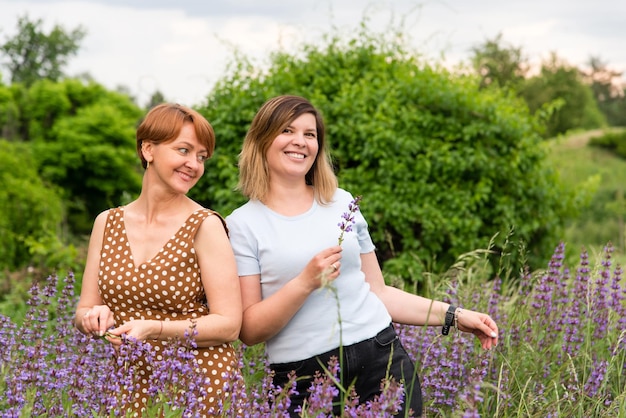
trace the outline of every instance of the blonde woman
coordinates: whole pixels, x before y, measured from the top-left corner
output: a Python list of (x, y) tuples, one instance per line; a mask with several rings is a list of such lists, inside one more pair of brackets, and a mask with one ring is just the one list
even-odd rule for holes
[[(270, 99), (258, 111), (245, 138), (239, 161), (239, 189), (250, 200), (226, 218), (240, 276), (243, 306), (242, 341), (249, 345), (265, 342), (276, 385), (285, 385), (292, 370), (300, 378), (297, 383), (298, 395), (292, 397), (290, 413), (297, 417), (296, 409), (303, 404), (314, 373), (327, 365), (330, 357), (339, 355), (341, 344), (344, 357), (342, 374), (345, 382), (353, 382), (361, 403), (371, 400), (380, 392), (380, 381), (388, 375), (405, 384), (407, 396), (400, 417), (411, 408), (416, 416), (422, 413), (421, 391), (414, 366), (395, 333), (392, 322), (417, 325), (450, 326), (457, 323), (460, 330), (475, 333), (486, 350), (497, 344), (498, 327), (487, 314), (454, 308), (446, 303), (423, 298), (386, 285), (375, 252), (366, 221), (359, 211), (354, 212), (354, 223), (344, 235), (342, 243), (338, 246), (339, 224), (355, 197), (339, 187), (331, 166), (322, 117), (309, 101), (301, 97), (285, 95)], [(337, 301), (323, 284), (329, 281), (335, 286)], [(337, 407), (333, 412), (336, 416), (341, 414)]]

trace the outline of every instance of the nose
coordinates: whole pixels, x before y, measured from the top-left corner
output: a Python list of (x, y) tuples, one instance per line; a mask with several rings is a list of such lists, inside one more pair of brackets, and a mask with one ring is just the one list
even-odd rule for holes
[(300, 146), (304, 146), (305, 142), (305, 139), (303, 133), (296, 133), (293, 135), (292, 142), (294, 144)]
[(199, 156), (194, 154), (190, 153), (188, 157), (185, 161), (185, 165), (189, 168), (194, 170), (198, 170), (200, 166), (203, 166), (199, 159)]

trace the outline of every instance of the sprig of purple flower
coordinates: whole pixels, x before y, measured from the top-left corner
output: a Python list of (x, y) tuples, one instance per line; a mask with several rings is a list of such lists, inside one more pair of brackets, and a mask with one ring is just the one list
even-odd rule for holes
[(352, 227), (355, 223), (355, 214), (359, 209), (359, 204), (362, 199), (361, 195), (354, 198), (350, 203), (348, 208), (349, 210), (342, 215), (342, 221), (338, 225), (341, 231), (338, 240), (338, 245), (341, 245), (344, 240), (344, 234), (350, 232), (352, 229)]

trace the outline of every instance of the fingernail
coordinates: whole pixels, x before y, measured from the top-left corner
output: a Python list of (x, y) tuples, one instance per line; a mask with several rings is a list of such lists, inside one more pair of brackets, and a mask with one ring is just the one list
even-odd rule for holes
[(494, 332), (491, 332), (491, 336), (492, 338), (496, 338), (497, 336), (498, 335)]
[(98, 334), (101, 338), (102, 337), (104, 336), (104, 331), (99, 331)]

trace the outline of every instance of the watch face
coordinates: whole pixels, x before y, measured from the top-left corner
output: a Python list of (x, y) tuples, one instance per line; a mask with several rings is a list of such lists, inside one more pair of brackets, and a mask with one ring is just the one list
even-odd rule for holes
[(445, 317), (446, 325), (452, 325), (454, 320), (454, 315), (456, 308), (452, 306), (450, 306), (447, 312)]

